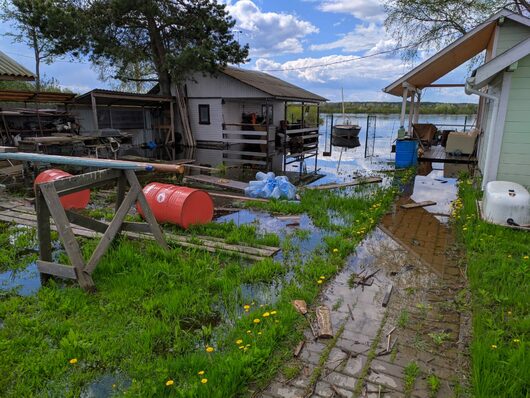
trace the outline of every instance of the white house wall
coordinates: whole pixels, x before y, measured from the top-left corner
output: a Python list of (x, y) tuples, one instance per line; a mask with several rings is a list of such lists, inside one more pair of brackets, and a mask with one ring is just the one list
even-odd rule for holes
[(188, 98), (204, 98), (208, 97), (213, 98), (263, 98), (271, 96), (231, 77), (221, 74), (217, 75), (216, 77), (208, 75), (204, 76), (200, 73), (196, 73), (191, 80), (190, 78), (186, 83), (186, 90)]
[[(188, 109), (191, 128), (194, 136), (197, 141), (220, 142), (222, 141), (222, 131), (223, 117), (222, 102), (220, 98), (190, 98), (188, 101)], [(210, 106), (210, 124), (199, 124), (199, 105), (203, 104), (206, 104)]]
[[(492, 114), (495, 107), (493, 101), (489, 100), (486, 105), (485, 110), (485, 118), (483, 126), (483, 133), (480, 137), (479, 145), (478, 150), (478, 166), (482, 173), (484, 173), (485, 167), (487, 160), (487, 153), (486, 153), (488, 138), (492, 131)], [(489, 85), (488, 90), (488, 94), (498, 97), (500, 95), (502, 84), (502, 79), (498, 78)]]

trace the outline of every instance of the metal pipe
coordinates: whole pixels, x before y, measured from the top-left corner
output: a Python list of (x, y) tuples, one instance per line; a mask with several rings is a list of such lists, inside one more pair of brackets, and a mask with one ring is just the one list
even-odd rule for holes
[[(478, 95), (478, 96), (492, 100), (494, 105), (492, 115), (491, 122), (488, 126), (489, 131), (487, 139), (486, 150), (486, 155), (491, 152), (491, 148), (493, 144), (493, 134), (494, 136), (497, 120), (497, 116), (499, 104), (499, 99), (498, 97), (472, 88), (470, 81), (466, 81), (465, 92), (467, 95), (474, 94)], [(486, 162), (483, 176), (482, 185), (482, 189), (484, 189), (490, 177), (490, 165)]]
[(0, 153), (0, 160), (11, 160), (26, 161), (44, 163), (61, 164), (86, 167), (104, 168), (121, 169), (141, 171), (153, 171), (170, 172), (183, 173), (184, 169), (181, 165), (134, 162), (122, 160), (102, 159), (98, 159), (78, 157), (39, 154), (35, 153), (20, 153)]

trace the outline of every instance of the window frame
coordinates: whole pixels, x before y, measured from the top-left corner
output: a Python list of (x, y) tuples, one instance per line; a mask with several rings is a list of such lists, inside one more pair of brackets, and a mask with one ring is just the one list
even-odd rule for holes
[[(198, 104), (198, 120), (199, 124), (204, 125), (210, 125), (211, 123), (210, 108), (210, 104)], [(201, 111), (202, 109), (206, 109), (207, 113), (207, 120), (203, 120)]]

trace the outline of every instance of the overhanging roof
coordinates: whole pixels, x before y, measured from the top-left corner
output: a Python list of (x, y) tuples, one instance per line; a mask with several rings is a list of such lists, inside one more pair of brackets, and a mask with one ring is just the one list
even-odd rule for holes
[(473, 86), (474, 89), (479, 89), (487, 84), (500, 72), (504, 70), (520, 60), (530, 54), (530, 37), (529, 39), (524, 40), (505, 52), (479, 67), (472, 73), (472, 77), (467, 79), (468, 83)]
[(402, 96), (405, 82), (406, 83), (420, 89), (426, 87), (486, 49), (489, 43), (499, 18), (504, 17), (525, 25), (530, 26), (530, 19), (513, 13), (507, 10), (502, 10), (491, 17), (449, 45), (382, 90), (391, 95)]
[(229, 66), (223, 69), (221, 72), (228, 76), (233, 78), (245, 84), (253, 87), (275, 98), (289, 100), (313, 102), (325, 102), (327, 99), (278, 78), (266, 73), (257, 71), (232, 67)]
[(29, 91), (7, 90), (0, 90), (0, 102), (21, 102), (44, 103), (63, 103), (71, 101), (75, 96), (76, 94), (71, 93), (53, 92), (39, 92)]
[(167, 103), (175, 100), (171, 97), (152, 94), (141, 94), (108, 90), (100, 89), (95, 89), (75, 98), (73, 103), (80, 104), (87, 104), (91, 105), (92, 101), (92, 97), (95, 97), (98, 105), (106, 105), (110, 106), (114, 105), (119, 106), (153, 106), (162, 103)]
[(31, 81), (35, 80), (35, 75), (2, 52), (0, 50), (0, 80), (12, 80), (27, 81)]

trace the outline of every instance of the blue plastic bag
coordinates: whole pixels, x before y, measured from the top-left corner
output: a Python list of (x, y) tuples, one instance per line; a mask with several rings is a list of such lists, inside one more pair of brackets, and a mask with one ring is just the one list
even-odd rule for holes
[(256, 181), (251, 181), (245, 190), (245, 194), (250, 197), (257, 198), (270, 198), (279, 199), (281, 198), (291, 200), (295, 199), (296, 193), (296, 189), (285, 176), (276, 177), (274, 173), (270, 172), (267, 173), (259, 172), (256, 175)]

